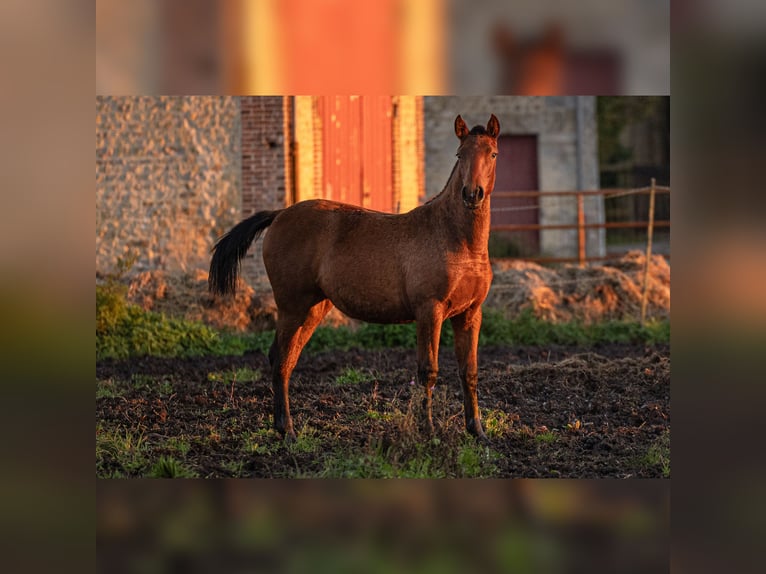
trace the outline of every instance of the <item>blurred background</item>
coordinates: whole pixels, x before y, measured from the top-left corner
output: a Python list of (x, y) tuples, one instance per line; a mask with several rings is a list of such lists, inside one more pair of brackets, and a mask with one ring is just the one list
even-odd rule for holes
[[(664, 96), (438, 96), (317, 95), (313, 96), (98, 96), (96, 102), (96, 270), (100, 275), (112, 271), (120, 258), (135, 254), (134, 269), (189, 273), (207, 266), (209, 251), (216, 239), (239, 220), (259, 210), (281, 209), (301, 200), (325, 198), (392, 213), (405, 213), (440, 193), (454, 166), (454, 118), (460, 113), (471, 125), (486, 124), (491, 112), (499, 118), (501, 129), (496, 183), (493, 195), (489, 254), (493, 260), (521, 259), (538, 263), (597, 263), (617, 259), (634, 250), (645, 252), (649, 238), (653, 239), (652, 253), (670, 258), (670, 97)], [(245, 278), (270, 292), (257, 245), (243, 262)]]
[(97, 0), (96, 80), (98, 94), (354, 94), (489, 94), (556, 95), (560, 94), (639, 95), (669, 94), (670, 17), (668, 0), (582, 0), (578, 3), (530, 0), (419, 0), (383, 0), (373, 3), (333, 0), (318, 2), (307, 0), (138, 0), (128, 3), (117, 0)]
[[(673, 1), (673, 154), (675, 195), (674, 290), (677, 294), (674, 324), (674, 481), (675, 561), (683, 572), (757, 571), (763, 535), (763, 457), (754, 456), (752, 437), (762, 433), (763, 345), (766, 322), (766, 300), (762, 288), (766, 271), (762, 171), (765, 150), (761, 108), (765, 51), (764, 3), (751, 0), (720, 2)], [(69, 518), (81, 515), (92, 487), (92, 393), (87, 381), (93, 368), (92, 245), (95, 218), (92, 191), (93, 156), (92, 43), (97, 35), (92, 3), (15, 0), (0, 3), (0, 21), (6, 48), (1, 56), (7, 85), (29, 86), (29, 90), (4, 89), (3, 178), (2, 242), (4, 343), (10, 382), (31, 379), (40, 385), (15, 385), (27, 395), (6, 401), (6, 425), (25, 430), (6, 446), (13, 449), (8, 464), (5, 519), (19, 568), (62, 569), (58, 553), (40, 552), (38, 527), (49, 528), (50, 521), (69, 549), (80, 549), (86, 562), (92, 561), (89, 525), (73, 528)], [(130, 36), (142, 23), (126, 16), (102, 34), (102, 1), (98, 1), (97, 94), (160, 93), (156, 56), (147, 57), (143, 36)], [(424, 59), (412, 65), (416, 77), (430, 78), (441, 67)], [(52, 444), (57, 446), (56, 458), (20, 456)], [(61, 480), (61, 472), (84, 468), (75, 486)], [(39, 361), (41, 347), (57, 353), (50, 361)], [(38, 225), (44, 232), (26, 234), (26, 223)], [(46, 424), (30, 425), (30, 415), (46, 420)], [(136, 1), (124, 5), (144, 9), (146, 2)], [(54, 168), (39, 169), (43, 157)], [(630, 22), (617, 31), (630, 35)], [(647, 84), (639, 93), (657, 93)], [(78, 547), (75, 535), (89, 542)], [(329, 84), (320, 92), (335, 93)], [(41, 482), (29, 481), (32, 472)]]
[(397, 573), (531, 572), (573, 574), (600, 572), (619, 574), (667, 571), (669, 560), (669, 482), (661, 480), (627, 481), (548, 481), (542, 480), (436, 481), (153, 481), (98, 481), (97, 534), (98, 572), (121, 574), (148, 572), (306, 572), (336, 574), (348, 572)]

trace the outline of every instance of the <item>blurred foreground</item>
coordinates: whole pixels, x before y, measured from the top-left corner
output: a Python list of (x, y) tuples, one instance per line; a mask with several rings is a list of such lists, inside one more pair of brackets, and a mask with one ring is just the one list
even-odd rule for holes
[(669, 481), (468, 481), (445, 482), (401, 481), (248, 482), (242, 481), (98, 481), (97, 533), (98, 571), (113, 574), (140, 572), (329, 572), (486, 572), (617, 573), (666, 572), (669, 559)]

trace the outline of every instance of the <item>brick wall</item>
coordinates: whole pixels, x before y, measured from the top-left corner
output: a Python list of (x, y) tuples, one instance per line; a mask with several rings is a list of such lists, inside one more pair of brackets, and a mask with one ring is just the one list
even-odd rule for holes
[(188, 271), (209, 266), (209, 251), (215, 239), (238, 220), (241, 166), (239, 101), (230, 97), (96, 97), (96, 270), (103, 273), (113, 270), (118, 258), (131, 254), (138, 256), (133, 270), (162, 269), (170, 271)]
[[(291, 178), (290, 138), (292, 117), (291, 106), (291, 98), (279, 96), (249, 96), (240, 98), (242, 137), (241, 157), (242, 175), (241, 218), (245, 218), (259, 211), (284, 208), (290, 202)], [(267, 289), (268, 285), (262, 258), (262, 240), (259, 240), (249, 251), (242, 264), (243, 277), (259, 289)]]

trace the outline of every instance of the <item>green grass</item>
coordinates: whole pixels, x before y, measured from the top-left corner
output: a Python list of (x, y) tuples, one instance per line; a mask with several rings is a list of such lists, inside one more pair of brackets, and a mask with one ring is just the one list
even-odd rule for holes
[(103, 380), (96, 380), (96, 400), (107, 398), (118, 398), (123, 396), (123, 392), (115, 381), (111, 379)]
[(544, 444), (550, 444), (555, 443), (558, 437), (555, 431), (544, 431), (535, 435), (535, 441)]
[(225, 461), (222, 465), (223, 470), (230, 474), (232, 478), (236, 478), (245, 476), (245, 472), (244, 469), (245, 465), (245, 461), (241, 459), (237, 460)]
[(147, 477), (154, 478), (196, 478), (196, 473), (186, 467), (174, 458), (169, 456), (161, 456), (151, 467)]
[(243, 367), (237, 369), (208, 373), (208, 380), (217, 383), (222, 383), (225, 387), (235, 382), (256, 382), (262, 379), (262, 374), (260, 370), (256, 369), (254, 370), (247, 367)]
[[(422, 452), (417, 456), (399, 460), (389, 451), (346, 453), (335, 453), (325, 458), (324, 467), (316, 476), (323, 478), (365, 478), (369, 479), (382, 478), (440, 478), (455, 477), (468, 478), (491, 477), (496, 473), (495, 468), (489, 461), (488, 448), (475, 445), (462, 447), (455, 452), (444, 452), (437, 456), (429, 452)], [(481, 452), (482, 448), (488, 453)]]
[[(97, 290), (96, 359), (116, 358), (121, 359), (138, 356), (181, 357), (212, 355), (241, 355), (248, 350), (267, 353), (274, 336), (273, 331), (243, 334), (215, 330), (201, 323), (169, 318), (127, 303), (120, 296), (99, 294)], [(576, 321), (565, 323), (552, 323), (536, 318), (530, 310), (512, 318), (506, 318), (499, 311), (485, 310), (479, 341), (479, 346), (530, 345), (591, 345), (595, 343), (634, 343), (645, 344), (668, 343), (670, 338), (670, 325), (668, 320), (651, 321), (642, 327), (637, 321), (609, 321), (593, 324)], [(308, 353), (357, 348), (368, 349), (382, 349), (396, 347), (415, 348), (417, 340), (415, 323), (390, 325), (364, 324), (355, 329), (326, 327), (318, 328), (306, 347)], [(449, 322), (444, 323), (441, 334), (441, 345), (452, 346), (454, 338)]]
[(96, 463), (98, 475), (104, 477), (118, 477), (140, 473), (147, 465), (146, 453), (147, 449), (146, 440), (143, 431), (134, 431), (120, 428), (106, 429), (99, 423), (96, 432)]
[(502, 411), (497, 409), (482, 409), (482, 424), (487, 435), (490, 439), (507, 436), (513, 432), (513, 417)]
[(348, 367), (341, 374), (336, 377), (335, 384), (343, 386), (344, 385), (353, 385), (374, 380), (375, 377), (370, 373), (354, 368)]
[(190, 450), (191, 446), (189, 439), (178, 437), (171, 437), (166, 444), (166, 448), (171, 451), (178, 454), (181, 458), (185, 458)]
[(278, 451), (281, 444), (275, 441), (273, 430), (265, 429), (259, 429), (258, 431), (252, 432), (245, 432), (242, 436), (242, 446), (245, 456), (250, 455), (271, 455)]
[(664, 478), (670, 478), (670, 433), (666, 430), (650, 447), (640, 462), (645, 466), (660, 469)]
[(418, 431), (408, 431), (399, 440), (386, 445), (379, 440), (371, 440), (370, 443), (358, 450), (337, 450), (329, 452), (323, 459), (322, 468), (316, 471), (302, 473), (301, 477), (336, 478), (359, 478), (363, 479), (378, 478), (484, 478), (493, 476), (498, 472), (494, 462), (498, 455), (489, 447), (477, 443), (474, 438), (460, 433), (453, 433), (442, 438), (433, 437), (429, 440), (410, 433)]
[(321, 439), (317, 431), (313, 428), (305, 424), (296, 434), (296, 439), (291, 442), (287, 443), (287, 449), (291, 454), (306, 453), (313, 453), (319, 450), (321, 443)]

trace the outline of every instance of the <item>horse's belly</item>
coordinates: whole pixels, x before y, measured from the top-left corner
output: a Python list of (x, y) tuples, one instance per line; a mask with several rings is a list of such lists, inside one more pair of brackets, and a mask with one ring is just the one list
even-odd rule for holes
[(369, 293), (360, 297), (355, 293), (350, 296), (346, 296), (341, 292), (329, 297), (332, 303), (341, 311), (350, 317), (372, 323), (400, 323), (413, 321), (415, 318), (407, 307), (398, 301), (373, 296)]

